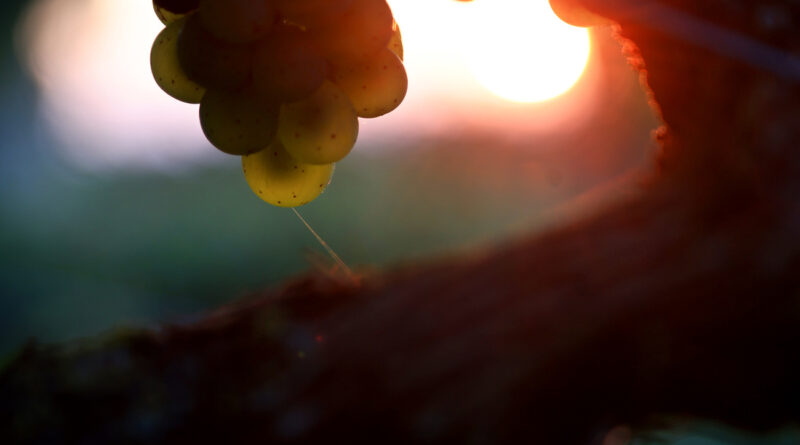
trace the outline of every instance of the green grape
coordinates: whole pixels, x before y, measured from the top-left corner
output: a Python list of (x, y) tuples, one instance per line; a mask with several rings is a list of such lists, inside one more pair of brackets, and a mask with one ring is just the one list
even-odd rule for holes
[(198, 15), (205, 28), (216, 37), (224, 41), (232, 43), (247, 43), (255, 41), (262, 37), (268, 32), (276, 18), (276, 14), (271, 2), (264, 0), (200, 0)]
[(586, 9), (578, 4), (578, 0), (549, 0), (551, 8), (560, 19), (569, 24), (578, 27), (588, 27), (599, 26), (607, 24), (608, 20)]
[(200, 106), (200, 121), (203, 132), (209, 141), (218, 149), (228, 154), (243, 155), (257, 152), (269, 146), (276, 137), (279, 105), (261, 100), (251, 93), (243, 92), (234, 93), (210, 89), (204, 96)]
[(195, 11), (198, 7), (199, 0), (153, 0), (153, 7), (158, 18), (166, 25), (178, 20)]
[(189, 103), (200, 103), (205, 92), (205, 88), (189, 79), (182, 69), (177, 56), (177, 40), (185, 21), (181, 20), (171, 23), (163, 30), (157, 36), (152, 47), (150, 58), (152, 72), (157, 84), (168, 94), (178, 100)]
[(282, 102), (293, 102), (307, 97), (320, 87), (325, 78), (326, 70), (326, 62), (308, 40), (305, 32), (293, 27), (284, 25), (276, 28), (264, 40), (256, 50), (253, 63), (253, 84), (255, 91), (266, 97), (275, 99)]
[(353, 0), (275, 0), (276, 8), (284, 20), (307, 29), (316, 28), (327, 24), (341, 16), (348, 8)]
[(186, 19), (186, 23), (178, 38), (178, 55), (181, 65), (189, 78), (208, 88), (231, 90), (235, 90), (244, 86), (251, 79), (252, 57), (252, 49), (248, 46), (231, 44), (217, 39), (203, 28), (198, 16), (194, 14)]
[(408, 78), (402, 62), (390, 49), (385, 48), (368, 59), (338, 65), (332, 63), (331, 76), (332, 80), (349, 98), (359, 117), (372, 118), (386, 114), (398, 107), (405, 97), (408, 86)]
[(283, 207), (296, 207), (309, 203), (318, 197), (325, 189), (330, 182), (334, 168), (334, 164), (314, 165), (301, 163), (294, 159), (284, 148), (280, 141), (276, 141), (266, 149), (254, 154), (243, 156), (242, 161), (242, 167), (247, 182), (255, 194), (264, 201), (273, 205)]
[(393, 21), (393, 28), (392, 26), (393, 33), (387, 46), (402, 62), (404, 59), (404, 50), (402, 41), (402, 37), (400, 29), (397, 23)]
[(358, 133), (358, 120), (357, 115), (345, 93), (327, 79), (311, 96), (303, 100), (282, 105), (279, 118), (278, 135), (287, 150), (294, 158), (309, 164), (327, 164), (339, 161), (350, 152), (356, 141)]
[(392, 27), (393, 21), (392, 13), (385, 0), (352, 0), (350, 7), (339, 19), (328, 23), (323, 27), (309, 31), (318, 47), (326, 57), (337, 59), (344, 57), (355, 58), (360, 58), (368, 56), (387, 46), (393, 33)]

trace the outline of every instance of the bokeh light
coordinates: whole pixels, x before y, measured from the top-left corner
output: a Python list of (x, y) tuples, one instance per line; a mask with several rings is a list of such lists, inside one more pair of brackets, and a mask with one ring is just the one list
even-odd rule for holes
[[(585, 119), (593, 109), (592, 88), (554, 98), (545, 106), (509, 102), (508, 98), (518, 101), (541, 100), (560, 95), (577, 81), (589, 56), (588, 32), (561, 23), (553, 14), (545, 0), (498, 0), (461, 3), (450, 0), (389, 0), (403, 34), (410, 87), (405, 103), (395, 112), (380, 119), (362, 121), (360, 145), (395, 146), (374, 142), (416, 139), (457, 132), (464, 126), (506, 133), (545, 132), (568, 120)], [(169, 170), (226, 159), (204, 140), (198, 123), (196, 107), (174, 101), (157, 88), (149, 69), (149, 47), (162, 26), (147, 2), (135, 0), (37, 0), (21, 26), (21, 52), (40, 87), (43, 117), (64, 145), (68, 158), (88, 168), (125, 167), (153, 167)], [(522, 21), (506, 24), (516, 16)]]

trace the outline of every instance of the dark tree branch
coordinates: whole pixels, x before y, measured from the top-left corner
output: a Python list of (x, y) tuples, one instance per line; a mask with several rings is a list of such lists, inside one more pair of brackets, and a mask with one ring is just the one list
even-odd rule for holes
[[(0, 376), (0, 425), (18, 442), (142, 443), (335, 442), (394, 443), (423, 442), (589, 444), (610, 427), (624, 422), (645, 429), (668, 416), (716, 419), (743, 428), (768, 429), (800, 420), (800, 150), (800, 103), (797, 83), (718, 52), (625, 14), (624, 7), (640, 1), (580, 0), (589, 8), (620, 21), (622, 40), (645, 75), (665, 121), (659, 170), (640, 196), (614, 205), (582, 221), (478, 255), (368, 277), (358, 286), (319, 274), (303, 278), (284, 288), (225, 308), (192, 325), (123, 333), (105, 339), (68, 346), (31, 346)], [(788, 0), (671, 0), (663, 4), (790, 54), (800, 55), (800, 3)]]

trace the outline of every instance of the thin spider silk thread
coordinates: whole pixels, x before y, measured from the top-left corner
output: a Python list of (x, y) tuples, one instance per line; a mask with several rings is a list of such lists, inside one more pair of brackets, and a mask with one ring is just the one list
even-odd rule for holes
[(608, 0), (610, 4), (627, 20), (639, 23), (719, 54), (735, 59), (793, 82), (800, 82), (800, 58), (744, 35), (675, 9), (655, 0), (643, 1), (633, 4), (628, 0)]
[(310, 225), (301, 215), (296, 208), (292, 208), (292, 210), (295, 214), (326, 251), (345, 273), (349, 278), (354, 279), (354, 273), (329, 245)]

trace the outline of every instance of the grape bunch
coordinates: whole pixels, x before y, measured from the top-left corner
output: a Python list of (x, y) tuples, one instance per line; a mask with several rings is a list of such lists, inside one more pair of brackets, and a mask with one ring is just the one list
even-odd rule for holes
[(385, 0), (154, 0), (154, 11), (166, 26), (156, 38), (151, 51), (151, 68), (157, 84), (174, 99), (198, 105), (201, 127), (209, 142), (224, 153), (241, 156), (245, 178), (255, 194), (268, 203), (282, 207), (294, 207), (306, 204), (319, 196), (330, 182), (335, 163), (347, 156), (356, 142), (360, 118), (374, 118), (393, 111), (405, 97), (408, 81), (403, 62), (403, 48), (399, 29)]

